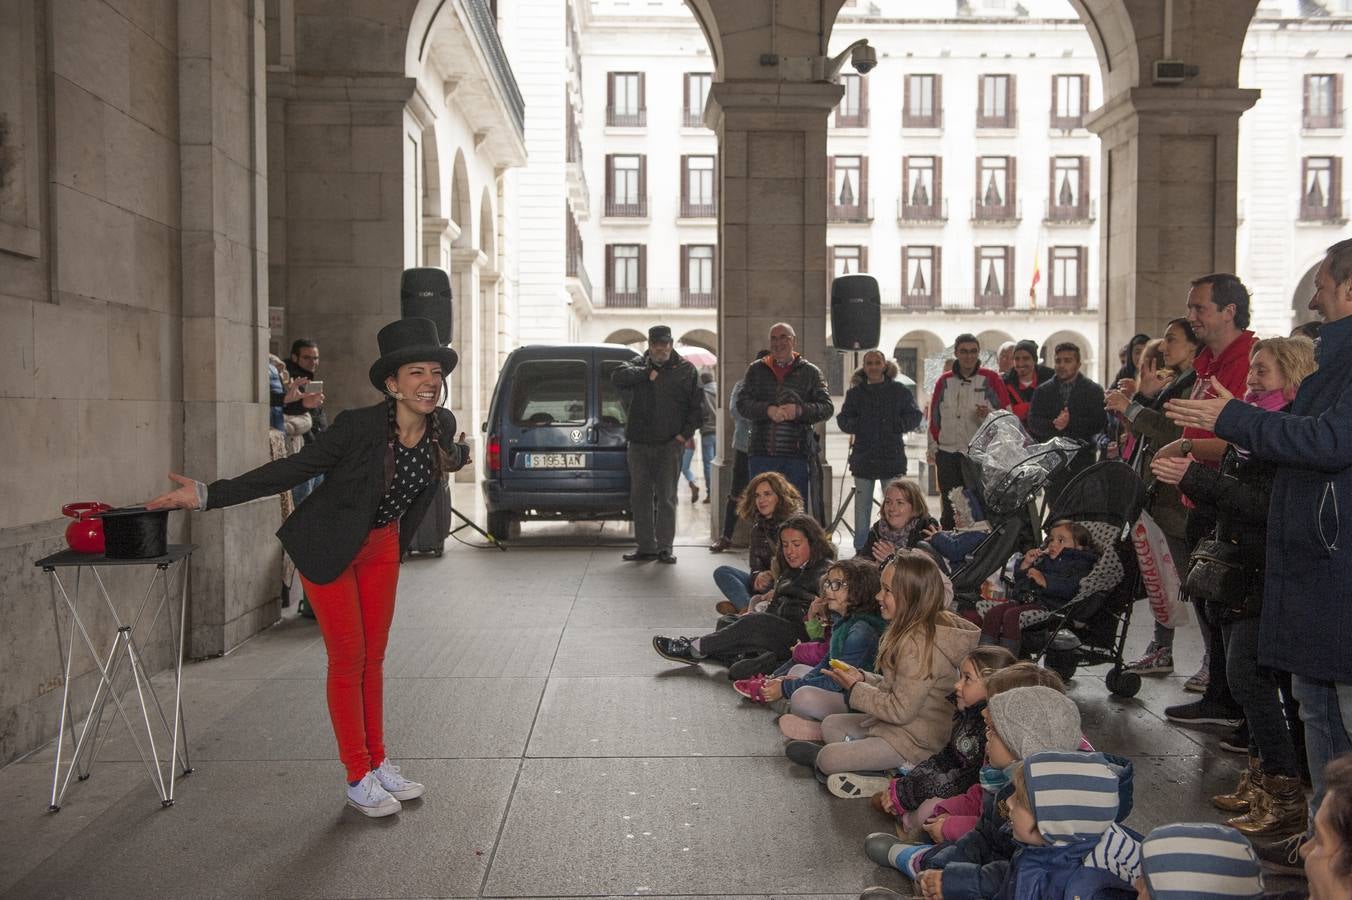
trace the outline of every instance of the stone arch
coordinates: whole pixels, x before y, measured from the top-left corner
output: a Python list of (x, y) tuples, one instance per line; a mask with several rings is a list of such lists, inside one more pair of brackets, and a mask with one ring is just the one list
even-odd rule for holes
[(497, 239), (496, 218), (492, 194), (487, 184), (482, 192), (480, 201), (478, 247), (484, 254), (486, 258), (486, 267), (490, 270), (497, 270)]
[[(1081, 371), (1089, 375), (1094, 371), (1094, 366), (1097, 361), (1094, 357), (1095, 344), (1088, 336), (1081, 332), (1069, 329), (1063, 329), (1050, 334), (1041, 344), (1040, 348), (1041, 362), (1051, 366), (1056, 345), (1067, 341), (1075, 343), (1081, 349)], [(1116, 371), (1115, 361), (1111, 370)]]
[(1324, 257), (1322, 255), (1307, 268), (1297, 284), (1292, 295), (1292, 327), (1319, 319), (1318, 315), (1309, 309), (1308, 304), (1315, 291), (1315, 277)]
[(422, 192), (421, 203), (423, 216), (441, 218), (445, 215), (442, 206), (444, 193), (442, 189), (443, 176), (441, 167), (438, 141), (435, 126), (430, 126), (423, 129), (421, 135), (421, 170), (419, 174), (422, 182)]
[(622, 328), (613, 332), (605, 339), (604, 343), (619, 344), (634, 347), (646, 347), (647, 339), (645, 334), (633, 328)]
[(447, 210), (447, 217), (456, 224), (460, 231), (452, 245), (458, 248), (474, 247), (472, 215), (468, 173), (463, 151), (457, 147), (455, 154), (451, 172), (449, 204)]
[(716, 355), (718, 351), (718, 339), (716, 333), (707, 329), (696, 328), (688, 331), (677, 339), (680, 343), (705, 349)]
[(1002, 329), (988, 329), (977, 333), (978, 340), (982, 346), (983, 354), (987, 352), (994, 354), (1003, 343), (1016, 341), (1013, 337)]

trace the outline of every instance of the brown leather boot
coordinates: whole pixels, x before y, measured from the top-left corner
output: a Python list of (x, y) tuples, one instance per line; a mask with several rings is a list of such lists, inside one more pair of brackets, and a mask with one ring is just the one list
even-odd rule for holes
[(1299, 777), (1281, 776), (1264, 773), (1261, 778), (1254, 807), (1246, 816), (1228, 820), (1228, 824), (1250, 837), (1281, 837), (1304, 832), (1307, 826), (1307, 807), (1303, 788)]
[(1259, 759), (1254, 756), (1249, 756), (1247, 769), (1241, 774), (1236, 788), (1232, 793), (1213, 796), (1212, 801), (1215, 807), (1224, 811), (1239, 814), (1243, 814), (1249, 812), (1254, 791), (1254, 783), (1259, 779), (1261, 772)]

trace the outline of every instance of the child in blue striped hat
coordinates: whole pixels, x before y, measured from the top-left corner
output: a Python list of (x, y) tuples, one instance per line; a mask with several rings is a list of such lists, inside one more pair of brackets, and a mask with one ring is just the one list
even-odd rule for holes
[(1262, 896), (1263, 887), (1260, 864), (1249, 841), (1234, 828), (1205, 822), (1163, 825), (1150, 832), (1141, 845), (1141, 871), (1136, 883), (1138, 900), (1229, 900), (1236, 898), (1256, 900)]
[(1061, 898), (1132, 898), (1135, 892), (1132, 886), (1140, 865), (1140, 837), (1118, 823), (1121, 771), (1102, 753), (1047, 751), (1030, 755), (1016, 766), (1012, 779), (1013, 791), (1007, 803), (1013, 836), (1022, 847), (1013, 859), (1000, 897), (1015, 900), (1057, 900)]

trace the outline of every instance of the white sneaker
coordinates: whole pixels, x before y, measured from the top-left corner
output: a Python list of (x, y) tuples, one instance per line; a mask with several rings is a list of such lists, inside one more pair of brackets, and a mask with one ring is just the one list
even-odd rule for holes
[(393, 765), (387, 758), (372, 773), (384, 789), (398, 801), (411, 800), (422, 796), (425, 790), (424, 785), (404, 778), (400, 773), (400, 767)]
[(400, 802), (385, 789), (377, 779), (375, 772), (370, 772), (356, 784), (347, 787), (347, 803), (368, 817), (382, 817), (398, 813), (402, 808)]

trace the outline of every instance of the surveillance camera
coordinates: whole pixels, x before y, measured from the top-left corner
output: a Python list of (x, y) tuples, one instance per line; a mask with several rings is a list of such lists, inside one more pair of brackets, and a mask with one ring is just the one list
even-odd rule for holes
[(861, 74), (866, 74), (877, 66), (877, 57), (876, 50), (864, 42), (853, 49), (851, 56), (851, 62), (854, 68)]

